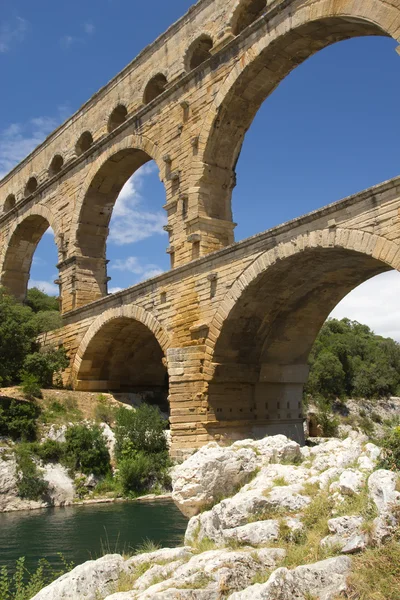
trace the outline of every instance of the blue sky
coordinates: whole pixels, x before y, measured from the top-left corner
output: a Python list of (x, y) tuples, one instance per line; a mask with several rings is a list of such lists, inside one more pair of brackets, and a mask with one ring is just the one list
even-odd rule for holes
[[(233, 195), (234, 220), (238, 223), (235, 237), (239, 240), (399, 174), (400, 120), (398, 114), (400, 91), (400, 56), (395, 52), (396, 42), (390, 39), (370, 37), (346, 41), (327, 48), (298, 67), (264, 103), (246, 137), (237, 167), (237, 185)], [(73, 0), (63, 3), (38, 0), (1, 0), (0, 37), (0, 60), (3, 93), (0, 98), (0, 175), (8, 170), (121, 69), (141, 50), (190, 7), (190, 0), (154, 0), (150, 3), (139, 3), (126, 0)], [(162, 229), (165, 219), (162, 207), (166, 200), (155, 165), (150, 162), (126, 185), (115, 208), (107, 250), (111, 290), (123, 288), (168, 268), (167, 237)], [(335, 313), (369, 323), (375, 330), (400, 339), (400, 310), (397, 305), (400, 288), (400, 275), (390, 272), (369, 282), (351, 294)], [(56, 276), (56, 254), (52, 236), (47, 234), (38, 246), (30, 278), (49, 291)]]

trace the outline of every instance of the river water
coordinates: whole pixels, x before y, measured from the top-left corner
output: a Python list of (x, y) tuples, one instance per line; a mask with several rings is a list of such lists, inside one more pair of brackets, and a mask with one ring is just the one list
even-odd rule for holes
[(76, 565), (90, 559), (97, 558), (109, 552), (134, 552), (147, 538), (163, 546), (172, 547), (182, 543), (187, 521), (172, 502), (159, 501), (144, 503), (132, 502), (82, 506), (76, 506), (0, 514), (0, 566), (6, 565), (12, 572), (17, 558), (26, 556), (26, 565), (29, 570), (34, 570), (39, 559), (44, 557), (54, 566), (59, 567), (61, 562), (57, 553), (61, 553), (69, 561), (73, 561)]

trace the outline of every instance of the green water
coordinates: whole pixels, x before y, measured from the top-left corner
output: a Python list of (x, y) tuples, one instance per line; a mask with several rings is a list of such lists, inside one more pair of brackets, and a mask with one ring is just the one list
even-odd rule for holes
[(73, 561), (76, 565), (93, 558), (97, 558), (108, 552), (133, 552), (146, 538), (164, 546), (174, 547), (182, 543), (187, 521), (172, 502), (134, 503), (136, 502), (69, 507), (0, 514), (0, 566), (7, 565), (12, 572), (16, 559), (22, 556), (26, 556), (26, 565), (29, 570), (36, 568), (38, 559), (43, 557), (56, 567), (60, 567), (60, 560), (57, 553), (62, 553), (68, 561)]

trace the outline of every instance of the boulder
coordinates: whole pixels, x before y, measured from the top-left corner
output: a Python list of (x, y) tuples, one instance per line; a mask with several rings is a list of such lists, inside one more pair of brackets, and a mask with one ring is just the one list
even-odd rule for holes
[(311, 596), (319, 600), (333, 600), (346, 590), (346, 579), (350, 571), (351, 561), (348, 557), (340, 556), (313, 564), (298, 567), (291, 571), (285, 568), (276, 569), (265, 584), (257, 584), (235, 593), (230, 596), (229, 600), (305, 600)]
[(370, 496), (381, 514), (390, 513), (393, 506), (400, 505), (400, 492), (396, 491), (396, 485), (399, 476), (394, 472), (381, 469), (371, 474), (368, 480), (368, 487)]
[(44, 467), (43, 473), (43, 477), (49, 484), (49, 495), (51, 500), (51, 504), (57, 506), (64, 506), (72, 504), (75, 494), (75, 490), (73, 482), (70, 477), (67, 469), (59, 464), (49, 464)]
[(112, 592), (122, 572), (127, 570), (124, 559), (119, 555), (116, 554), (112, 555), (107, 555), (97, 560), (86, 562), (76, 567), (70, 572), (62, 576), (36, 594), (32, 600), (83, 600), (98, 600), (99, 597), (103, 597)]
[(328, 527), (332, 535), (327, 536), (321, 540), (321, 547), (338, 547), (343, 554), (350, 554), (364, 550), (368, 543), (368, 536), (362, 532), (363, 518), (356, 516), (344, 516), (328, 520)]
[(240, 486), (247, 482), (250, 477), (256, 470), (258, 465), (257, 456), (254, 450), (249, 448), (222, 448), (215, 443), (211, 443), (194, 454), (183, 463), (172, 470), (171, 474), (173, 489), (172, 497), (175, 503), (185, 516), (190, 517), (197, 514), (206, 507), (211, 505), (220, 497), (225, 497), (230, 495)]
[(345, 469), (341, 474), (338, 481), (333, 483), (329, 488), (331, 492), (337, 491), (343, 495), (357, 495), (360, 491), (364, 483), (365, 479), (365, 474), (357, 470), (353, 469)]

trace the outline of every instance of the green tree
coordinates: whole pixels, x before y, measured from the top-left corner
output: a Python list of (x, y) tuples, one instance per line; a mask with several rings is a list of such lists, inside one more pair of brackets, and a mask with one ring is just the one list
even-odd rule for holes
[(37, 332), (32, 317), (32, 310), (28, 307), (17, 303), (7, 292), (4, 288), (0, 288), (0, 380), (4, 386), (18, 381), (20, 372), (26, 355), (32, 351), (34, 347)]
[(68, 366), (69, 361), (64, 348), (48, 348), (43, 351), (36, 352), (28, 355), (25, 359), (23, 365), (23, 371), (34, 375), (38, 380), (41, 387), (48, 388), (52, 386), (55, 374), (59, 374)]
[(85, 474), (93, 474), (99, 476), (103, 476), (110, 472), (110, 457), (104, 436), (101, 429), (97, 426), (90, 427), (83, 425), (75, 425), (67, 430), (65, 437), (65, 460), (68, 467), (75, 471), (79, 471)]
[(162, 453), (167, 451), (167, 444), (165, 434), (166, 422), (162, 417), (157, 408), (146, 404), (143, 404), (134, 410), (129, 410), (125, 408), (118, 409), (116, 416), (116, 426), (115, 430), (116, 440), (116, 454), (119, 459), (132, 457), (135, 452), (153, 453)]
[(57, 298), (52, 296), (48, 295), (42, 291), (35, 287), (28, 290), (26, 299), (25, 304), (31, 308), (33, 312), (38, 313), (42, 311), (59, 311), (59, 302)]

